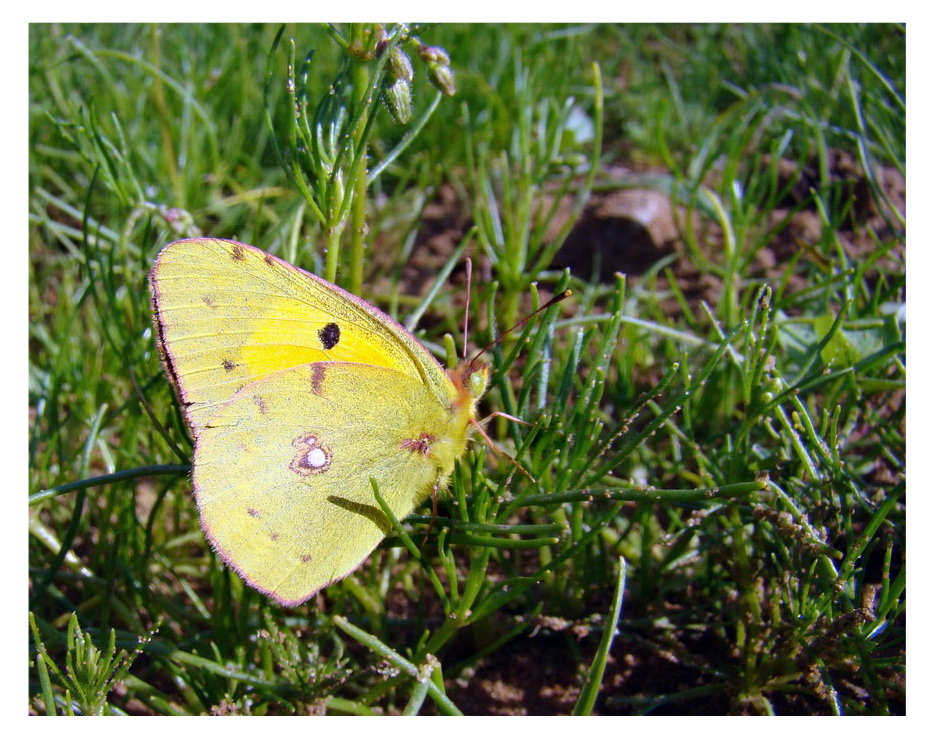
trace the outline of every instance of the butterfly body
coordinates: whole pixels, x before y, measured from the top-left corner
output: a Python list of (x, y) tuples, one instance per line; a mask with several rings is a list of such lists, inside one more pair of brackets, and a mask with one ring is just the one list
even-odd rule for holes
[(215, 551), (251, 585), (284, 605), (296, 605), (356, 568), (391, 529), (373, 494), (372, 479), (397, 518), (405, 518), (431, 491), (443, 488), (466, 447), (477, 401), (487, 386), (488, 368), (478, 364), (445, 370), (409, 332), (375, 307), (333, 285), (249, 245), (217, 239), (191, 239), (170, 243), (159, 255), (149, 278), (161, 357), (195, 441), (193, 482), (202, 525)]

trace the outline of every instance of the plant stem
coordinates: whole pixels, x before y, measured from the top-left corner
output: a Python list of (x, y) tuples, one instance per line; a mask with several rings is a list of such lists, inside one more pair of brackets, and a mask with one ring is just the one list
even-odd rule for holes
[[(350, 273), (348, 283), (349, 290), (356, 295), (361, 293), (363, 278), (363, 269), (365, 246), (364, 239), (366, 231), (367, 157), (367, 144), (365, 136), (369, 116), (361, 116), (353, 132), (355, 153), (359, 153), (355, 172), (350, 173), (351, 186), (355, 189), (352, 195)], [(367, 108), (371, 105), (367, 97), (370, 83), (367, 65), (361, 59), (355, 59), (353, 73), (353, 99)], [(351, 24), (351, 44), (363, 45), (365, 41), (364, 34), (364, 24)]]

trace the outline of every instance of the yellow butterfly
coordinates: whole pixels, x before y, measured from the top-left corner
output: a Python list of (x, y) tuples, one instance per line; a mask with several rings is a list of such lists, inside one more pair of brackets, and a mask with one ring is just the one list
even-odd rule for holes
[(446, 371), (416, 338), (376, 307), (330, 283), (251, 246), (214, 237), (174, 241), (159, 253), (149, 279), (158, 344), (165, 371), (174, 387), (194, 439), (193, 486), (203, 528), (214, 549), (248, 584), (284, 605), (297, 605), (354, 570), (392, 529), (374, 497), (371, 478), (398, 519), (407, 516), (432, 491), (446, 485), (457, 458), (464, 453), (478, 400), (488, 387), (489, 367), (472, 361)]

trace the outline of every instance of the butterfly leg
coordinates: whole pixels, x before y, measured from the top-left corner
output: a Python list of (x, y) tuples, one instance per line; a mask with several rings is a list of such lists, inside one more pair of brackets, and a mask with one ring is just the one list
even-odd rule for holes
[(432, 516), (429, 525), (423, 538), (420, 544), (420, 548), (423, 548), (426, 544), (433, 528), (438, 517), (438, 483), (436, 482), (433, 486), (431, 495), (432, 505)]

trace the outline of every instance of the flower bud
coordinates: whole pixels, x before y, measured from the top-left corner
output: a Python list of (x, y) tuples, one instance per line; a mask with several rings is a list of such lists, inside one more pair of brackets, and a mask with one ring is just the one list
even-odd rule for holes
[(455, 95), (455, 86), (454, 73), (450, 66), (450, 59), (446, 52), (439, 47), (430, 47), (422, 46), (419, 51), (420, 59), (427, 65), (428, 75), (431, 84), (448, 97)]
[(424, 46), (419, 49), (420, 59), (428, 65), (435, 64), (446, 66), (450, 66), (450, 60), (446, 52), (439, 47), (428, 47)]
[(444, 94), (450, 97), (456, 93), (454, 74), (451, 68), (445, 65), (430, 63), (428, 66), (428, 74), (431, 84)]
[(399, 124), (407, 124), (412, 117), (412, 100), (410, 83), (404, 79), (398, 78), (389, 86), (385, 86), (382, 91), (381, 97), (394, 121)]
[(413, 79), (413, 68), (408, 55), (398, 46), (394, 46), (389, 51), (387, 76), (394, 81), (401, 79), (411, 83)]

